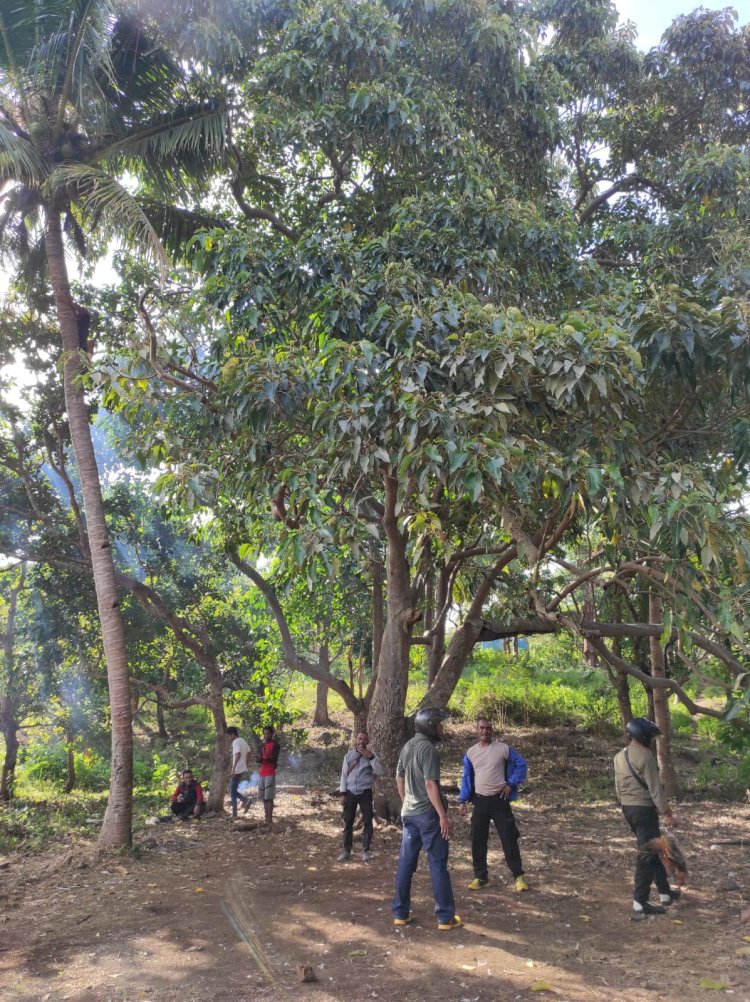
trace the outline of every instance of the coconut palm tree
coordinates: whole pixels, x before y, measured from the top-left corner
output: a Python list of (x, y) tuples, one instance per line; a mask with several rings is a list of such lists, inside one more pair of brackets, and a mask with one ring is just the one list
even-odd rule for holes
[[(130, 844), (132, 809), (132, 733), (126, 645), (86, 396), (88, 314), (72, 298), (66, 251), (71, 244), (82, 252), (91, 236), (101, 249), (113, 235), (135, 242), (164, 268), (166, 259), (157, 224), (174, 240), (186, 220), (185, 199), (192, 182), (204, 179), (224, 147), (226, 116), (220, 101), (207, 99), (194, 84), (183, 58), (179, 62), (152, 39), (142, 20), (112, 0), (9, 0), (0, 11), (0, 236), (5, 254), (51, 293), (60, 331), (66, 408), (83, 501), (107, 667), (111, 707), (112, 751), (110, 794), (100, 837), (101, 845), (118, 847)], [(129, 190), (143, 178), (151, 198), (139, 201)]]

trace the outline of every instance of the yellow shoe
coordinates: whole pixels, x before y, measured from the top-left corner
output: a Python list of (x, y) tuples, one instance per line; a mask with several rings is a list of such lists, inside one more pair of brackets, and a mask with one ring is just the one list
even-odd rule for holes
[(476, 878), (472, 880), (468, 886), (468, 890), (479, 890), (485, 888), (489, 883), (489, 879), (484, 879)]
[(516, 891), (520, 892), (524, 892), (529, 890), (528, 885), (523, 875), (522, 875), (515, 878), (515, 887)]
[(438, 923), (438, 931), (449, 931), (457, 928), (462, 926), (463, 924), (461, 919), (459, 915), (454, 915), (453, 919), (449, 922), (445, 923)]
[(410, 915), (405, 918), (394, 918), (393, 925), (399, 927), (408, 926), (413, 920), (412, 916)]

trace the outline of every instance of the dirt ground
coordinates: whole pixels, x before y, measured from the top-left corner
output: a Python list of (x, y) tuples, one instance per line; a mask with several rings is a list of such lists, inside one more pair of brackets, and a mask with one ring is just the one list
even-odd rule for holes
[[(509, 738), (530, 761), (530, 783), (516, 810), (530, 892), (515, 893), (494, 832), (490, 844), (490, 887), (470, 893), (469, 821), (452, 812), (451, 872), (462, 929), (440, 934), (435, 924), (427, 867), (422, 861), (413, 885), (414, 924), (394, 929), (389, 905), (400, 840), (397, 828), (379, 826), (370, 864), (360, 862), (358, 841), (351, 863), (336, 863), (340, 845), (340, 813), (330, 782), (298, 784), (301, 774), (282, 769), (275, 827), (268, 832), (260, 823), (260, 804), (236, 824), (224, 817), (146, 827), (133, 857), (98, 857), (92, 846), (70, 845), (36, 856), (10, 856), (0, 871), (0, 999), (16, 1002), (117, 1002), (136, 1000), (240, 1002), (304, 999), (320, 1002), (378, 999), (390, 1002), (487, 1002), (547, 997), (578, 1002), (669, 1000), (699, 1002), (730, 994), (737, 1002), (750, 1002), (750, 846), (710, 847), (718, 840), (750, 838), (749, 808), (743, 804), (686, 803), (679, 806), (681, 843), (691, 868), (689, 886), (667, 915), (632, 923), (630, 905), (633, 841), (611, 799), (581, 801), (587, 789), (604, 788), (614, 743), (550, 732), (513, 732)], [(450, 782), (457, 779), (461, 749), (471, 742), (469, 732), (454, 734), (444, 769)], [(299, 968), (306, 966), (316, 980), (303, 984)]]

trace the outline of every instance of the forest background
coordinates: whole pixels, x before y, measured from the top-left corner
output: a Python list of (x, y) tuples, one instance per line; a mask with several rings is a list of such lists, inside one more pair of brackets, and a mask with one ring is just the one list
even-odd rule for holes
[[(12, 277), (0, 318), (1, 357), (21, 359), (35, 379), (23, 389), (3, 384), (0, 405), (0, 583), (3, 846), (38, 844), (93, 815), (107, 790), (98, 842), (121, 849), (132, 842), (134, 790), (142, 819), (187, 762), (207, 779), (211, 812), (223, 810), (229, 720), (249, 731), (271, 721), (294, 751), (315, 683), (315, 722), (327, 726), (329, 699), (369, 732), (387, 767), (377, 804), (384, 819), (397, 813), (394, 762), (417, 705), (448, 706), (459, 714), (519, 715), (523, 722), (619, 728), (634, 713), (648, 713), (661, 726), (660, 769), (671, 794), (680, 791), (671, 735), (702, 736), (722, 752), (698, 781), (742, 797), (748, 782), (748, 373), (750, 33), (730, 9), (680, 16), (655, 48), (643, 54), (611, 4), (595, 0), (520, 2), (303, 2), (146, 4), (20, 0), (0, 16), (0, 236)], [(515, 643), (531, 637), (528, 655), (477, 653), (482, 642)]]

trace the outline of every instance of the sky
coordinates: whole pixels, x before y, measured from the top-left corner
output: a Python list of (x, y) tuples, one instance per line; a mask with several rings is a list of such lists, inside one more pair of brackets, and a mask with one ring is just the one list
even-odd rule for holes
[(647, 50), (658, 44), (662, 33), (675, 17), (690, 12), (700, 6), (710, 10), (716, 10), (731, 7), (737, 12), (739, 25), (750, 23), (750, 0), (696, 0), (692, 2), (688, 0), (614, 0), (622, 21), (630, 20), (636, 24), (638, 31), (636, 43), (640, 49)]

